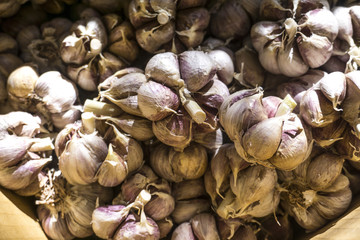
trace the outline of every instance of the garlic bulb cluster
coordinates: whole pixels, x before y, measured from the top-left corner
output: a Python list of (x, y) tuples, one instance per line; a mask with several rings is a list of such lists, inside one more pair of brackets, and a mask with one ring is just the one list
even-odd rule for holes
[(71, 123), (78, 119), (80, 116), (80, 109), (75, 104), (77, 103), (78, 93), (76, 86), (74, 84), (58, 71), (48, 71), (39, 75), (36, 69), (27, 65), (23, 65), (12, 71), (7, 80), (7, 87), (9, 103), (15, 110), (19, 110), (39, 113), (44, 117), (50, 128), (52, 125), (59, 129), (63, 128), (66, 124)]
[(35, 25), (30, 25), (24, 28), (18, 33), (16, 37), (20, 50), (20, 56), (24, 62), (35, 64), (40, 75), (41, 74), (50, 71), (58, 71), (66, 75), (66, 69), (65, 65), (61, 59), (59, 52), (59, 47), (62, 40), (71, 28), (72, 23), (68, 18), (59, 17), (43, 23), (39, 26)]
[(247, 162), (242, 159), (236, 151), (234, 144), (225, 144), (220, 147), (211, 160), (210, 167), (204, 176), (205, 186), (207, 192), (211, 198), (213, 208), (217, 214), (224, 219), (234, 218), (263, 217), (272, 213), (278, 206), (280, 198), (280, 194), (277, 182), (278, 178), (276, 170), (259, 165), (250, 166)]
[(172, 0), (168, 1), (158, 1), (152, 0), (148, 2), (144, 2), (139, 0), (132, 0), (129, 4), (129, 20), (136, 30), (136, 38), (139, 45), (148, 52), (153, 53), (159, 52), (163, 50), (178, 53), (182, 52), (187, 49), (193, 48), (201, 44), (205, 35), (205, 31), (208, 26), (210, 19), (210, 14), (204, 6), (207, 1), (205, 0), (187, 1), (186, 0), (176, 1)]
[[(60, 48), (60, 53), (62, 60), (67, 64), (67, 73), (71, 79), (83, 89), (89, 91), (95, 91), (99, 83), (103, 82), (108, 77), (117, 71), (123, 68), (127, 65), (124, 60), (120, 59), (117, 55), (117, 51), (106, 50), (109, 40), (107, 28), (115, 28), (117, 23), (115, 17), (111, 19), (111, 16), (105, 17), (103, 21), (95, 10), (91, 9), (87, 9), (95, 12), (88, 16), (82, 12), (83, 18), (73, 23), (69, 31), (71, 33), (62, 40)], [(119, 51), (128, 47), (128, 45), (118, 47)], [(117, 40), (112, 39), (112, 43)]]
[(332, 55), (333, 49), (333, 43), (337, 36), (339, 29), (337, 20), (333, 13), (329, 9), (328, 2), (319, 0), (314, 2), (302, 1), (297, 2), (289, 1), (284, 1), (280, 3), (276, 1), (262, 1), (260, 7), (260, 17), (262, 20), (251, 26), (251, 37), (253, 46), (259, 54), (259, 59), (262, 66), (268, 71), (274, 74), (282, 74), (291, 77), (295, 77), (305, 74), (309, 68), (318, 68), (327, 62)]
[(279, 171), (279, 178), (281, 182), (281, 186), (287, 190), (281, 193), (281, 204), (297, 222), (300, 226), (307, 230), (312, 231), (317, 229), (326, 224), (328, 220), (336, 218), (343, 213), (348, 207), (352, 198), (352, 193), (349, 187), (349, 179), (341, 173), (343, 165), (344, 158), (338, 155), (329, 152), (325, 152), (317, 149), (313, 151), (310, 157), (293, 171)]
[(98, 204), (102, 205), (107, 204), (111, 201), (113, 194), (112, 189), (103, 187), (96, 183), (91, 184), (86, 186), (69, 184), (63, 177), (59, 170), (50, 169), (46, 174), (47, 181), (41, 189), (41, 191), (36, 200), (37, 208), (37, 214), (46, 235), (55, 240), (58, 239), (65, 239), (84, 238), (90, 236), (94, 233), (91, 225), (93, 212)]
[(26, 112), (15, 111), (0, 116), (0, 168), (0, 185), (9, 189), (18, 191), (18, 194), (23, 195), (34, 195), (37, 191), (36, 185), (33, 190), (26, 190), (39, 182), (38, 175), (47, 164), (52, 161), (51, 152), (54, 148), (52, 141), (49, 137), (42, 138), (37, 135), (43, 131), (41, 120), (38, 116), (34, 116)]
[(215, 218), (212, 214), (208, 213), (200, 213), (191, 218), (190, 221), (181, 223), (180, 225), (176, 227), (171, 237), (172, 240), (191, 239), (203, 239), (216, 240), (220, 240), (220, 238), (217, 230)]
[(211, 204), (209, 200), (206, 192), (203, 178), (199, 178), (192, 180), (186, 180), (179, 182), (173, 183), (172, 188), (172, 195), (175, 200), (175, 208), (171, 215), (171, 217), (176, 224), (181, 224), (189, 221), (195, 216), (199, 214), (209, 212), (211, 208)]
[(220, 122), (230, 139), (235, 143), (235, 147), (239, 155), (246, 161), (284, 170), (291, 170), (295, 168), (306, 159), (312, 148), (313, 141), (309, 130), (307, 126), (303, 124), (299, 116), (291, 112), (296, 104), (293, 99), (289, 96), (283, 99), (275, 98), (276, 104), (274, 104), (274, 98), (267, 97), (263, 99), (263, 92), (261, 88), (256, 88), (237, 91), (226, 98), (219, 110), (220, 115), (219, 118)]
[[(103, 239), (111, 239), (117, 240), (124, 239), (144, 239), (155, 240), (160, 239), (159, 227), (154, 220), (146, 215), (144, 209), (152, 197), (148, 191), (142, 190), (131, 203), (124, 205), (107, 205), (98, 207), (93, 211), (91, 224), (94, 232), (97, 236)], [(138, 210), (136, 213), (135, 209)]]

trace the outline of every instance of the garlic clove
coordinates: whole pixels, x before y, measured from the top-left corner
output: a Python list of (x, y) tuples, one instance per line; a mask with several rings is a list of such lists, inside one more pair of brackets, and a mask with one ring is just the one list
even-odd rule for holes
[(277, 117), (264, 120), (259, 123), (248, 129), (242, 138), (241, 142), (246, 153), (253, 157), (259, 161), (263, 161), (269, 159), (275, 154), (282, 139), (282, 130), (284, 123), (284, 119), (280, 117)]
[(170, 115), (161, 120), (155, 121), (152, 122), (152, 129), (153, 133), (159, 141), (165, 144), (173, 147), (179, 151), (181, 151), (189, 145), (192, 140), (193, 124), (191, 119), (189, 115), (180, 108), (177, 112)]
[(132, 114), (138, 116), (143, 116), (138, 106), (137, 92), (141, 85), (146, 82), (145, 75), (139, 72), (132, 72), (132, 69), (129, 73), (120, 70), (112, 75), (101, 84), (99, 86), (99, 96), (104, 99), (106, 99), (118, 106), (127, 113)]
[(55, 113), (51, 114), (51, 120), (55, 127), (59, 129), (63, 129), (67, 124), (69, 124), (73, 123), (81, 118), (81, 110), (77, 107), (73, 106), (73, 107), (65, 111), (59, 113)]
[(333, 104), (322, 94), (320, 90), (316, 90), (315, 88), (310, 88), (304, 94), (300, 103), (300, 114), (306, 123), (313, 127), (324, 127), (337, 120), (340, 118), (340, 113), (333, 108)]
[[(278, 67), (281, 73), (287, 76), (291, 77), (295, 77), (300, 76), (304, 74), (308, 71), (309, 67), (308, 66), (303, 60), (300, 55), (302, 50), (299, 45), (299, 49), (295, 46), (286, 46), (284, 47), (280, 47), (278, 52), (277, 55)], [(312, 59), (313, 55), (308, 59)], [(272, 72), (275, 73), (276, 75), (276, 72)]]
[(173, 197), (169, 194), (162, 192), (154, 192), (150, 201), (145, 205), (144, 209), (146, 214), (151, 218), (156, 221), (163, 219), (169, 216), (174, 211), (175, 207), (175, 201)]
[(139, 141), (146, 141), (151, 139), (155, 136), (154, 135), (152, 128), (152, 124), (153, 124), (150, 120), (143, 118), (124, 113), (119, 116), (115, 118), (110, 118), (106, 121), (109, 121), (113, 123), (123, 131), (129, 134), (135, 139)]
[(6, 188), (13, 190), (17, 190), (22, 189), (26, 187), (32, 183), (37, 177), (37, 176), (42, 169), (47, 163), (51, 162), (51, 159), (35, 159), (33, 160), (31, 159), (21, 163), (20, 165), (4, 168), (0, 170), (0, 184)]
[(199, 143), (203, 146), (210, 150), (210, 152), (214, 151), (220, 147), (223, 143), (224, 142), (223, 137), (223, 133), (221, 129), (219, 127), (217, 130), (209, 132), (200, 132), (195, 130), (195, 131), (193, 134), (193, 141)]
[(213, 79), (202, 88), (195, 93), (194, 94), (194, 98), (196, 102), (204, 106), (218, 110), (226, 97), (230, 96), (229, 90), (225, 83), (219, 80), (215, 79)]
[(231, 57), (228, 53), (224, 51), (219, 49), (220, 50), (213, 50), (209, 52), (208, 51), (208, 56), (212, 59), (215, 64), (216, 68), (216, 74), (221, 81), (227, 85), (228, 85), (232, 82), (234, 73), (234, 65), (233, 61)]
[(74, 236), (70, 233), (65, 219), (61, 217), (61, 213), (52, 214), (47, 208), (42, 205), (41, 205), (37, 207), (37, 213), (41, 222), (42, 227), (47, 236), (51, 237), (53, 239), (72, 239), (76, 236)]
[(110, 205), (106, 206), (101, 206), (97, 208), (95, 208), (92, 214), (92, 218), (91, 222), (92, 230), (94, 231), (95, 235), (103, 239), (107, 239), (112, 238), (115, 232), (119, 226), (120, 226), (121, 222), (125, 220), (127, 213), (126, 215), (124, 211), (121, 211), (126, 207), (122, 205)]
[(209, 200), (207, 199), (197, 198), (199, 199), (184, 200), (180, 201), (176, 201), (175, 206), (175, 208), (171, 215), (175, 223), (179, 224), (188, 221), (194, 216), (200, 213), (204, 212), (208, 212), (211, 208)]
[(210, 23), (210, 30), (212, 34), (217, 38), (224, 40), (228, 39), (233, 38), (237, 39), (244, 36), (249, 32), (251, 25), (251, 20), (248, 14), (245, 10), (241, 3), (233, 0), (229, 0), (231, 1), (226, 1), (222, 3), (220, 7), (212, 15)]
[(156, 54), (152, 57), (150, 59), (147, 63), (145, 69), (145, 75), (147, 79), (150, 79), (163, 84), (168, 87), (172, 88), (173, 87), (181, 87), (182, 82), (180, 80), (180, 73), (178, 59), (177, 55), (171, 52), (166, 52), (164, 53), (160, 53)]
[(220, 238), (217, 229), (215, 219), (215, 217), (209, 213), (200, 213), (191, 218), (190, 222), (194, 233), (196, 237), (200, 240), (220, 240)]
[(21, 196), (29, 197), (30, 196), (35, 196), (40, 193), (42, 187), (47, 179), (44, 172), (42, 170), (38, 175), (36, 179), (26, 187), (15, 191), (15, 193)]
[(59, 156), (59, 167), (62, 173), (67, 180), (70, 184), (79, 184), (83, 185), (95, 182), (96, 180), (95, 175), (102, 162), (105, 160), (107, 153), (107, 146), (102, 138), (93, 134), (87, 135), (87, 134), (80, 137), (75, 135), (67, 142), (64, 150)]
[(114, 151), (113, 146), (111, 143), (109, 146), (107, 155), (105, 159), (101, 164), (96, 174), (96, 177), (100, 185), (107, 187), (113, 187), (118, 185), (124, 181), (128, 174), (128, 170), (126, 162)]
[(189, 222), (183, 222), (175, 228), (171, 236), (171, 240), (196, 240), (196, 239), (193, 232), (191, 225)]
[(109, 37), (109, 51), (114, 54), (124, 59), (129, 62), (131, 62), (135, 61), (139, 54), (139, 48), (135, 38), (134, 30), (130, 23), (127, 21), (125, 21), (120, 24), (114, 28), (110, 30)]
[(284, 170), (290, 170), (294, 169), (298, 166), (305, 161), (312, 149), (312, 141), (311, 134), (309, 134), (303, 125), (299, 117), (294, 114), (290, 114), (284, 122), (282, 129), (282, 134), (281, 141), (278, 147), (276, 154), (272, 156), (269, 160), (269, 162), (279, 169)]
[[(278, 61), (278, 53), (281, 46), (281, 42), (280, 42), (276, 40), (270, 42), (266, 47), (262, 49), (258, 52), (259, 56), (259, 60), (263, 68), (273, 74), (281, 74), (281, 72)], [(282, 54), (282, 58), (284, 59), (281, 63), (288, 61), (286, 54)]]
[(148, 81), (140, 86), (138, 90), (138, 101), (139, 107), (143, 115), (148, 119), (152, 121), (157, 121), (169, 116), (172, 112), (176, 111), (179, 106), (180, 102), (179, 101), (179, 97), (169, 88), (159, 83), (152, 81)]
[(193, 48), (200, 45), (203, 40), (208, 26), (210, 21), (210, 14), (206, 8), (189, 8), (191, 9), (186, 9), (176, 12), (176, 33), (179, 40), (184, 44), (187, 49)]
[(303, 60), (306, 64), (312, 68), (317, 68), (321, 66), (327, 62), (330, 58), (332, 56), (333, 48), (332, 42), (326, 37), (314, 34), (308, 37), (304, 35), (299, 36), (297, 39), (299, 51)]
[(333, 107), (334, 109), (338, 109), (338, 107), (344, 99), (345, 98), (346, 90), (346, 79), (345, 75), (341, 72), (332, 72), (322, 78), (319, 82), (319, 86), (322, 93), (333, 103)]
[(216, 187), (215, 189), (217, 194), (220, 196), (222, 196), (220, 192), (220, 189), (224, 181), (227, 180), (230, 173), (231, 173), (231, 169), (229, 165), (229, 159), (227, 156), (227, 152), (234, 146), (231, 144), (225, 144), (216, 151), (215, 154), (211, 160), (210, 165), (211, 172), (213, 177), (215, 181)]
[(358, 29), (360, 25), (360, 17), (359, 13), (360, 8), (356, 5), (354, 5), (350, 7), (349, 14), (350, 12), (353, 28), (354, 33), (353, 36), (354, 40), (356, 40), (358, 42), (360, 39), (360, 31)]
[(338, 154), (345, 156), (346, 160), (356, 161), (360, 161), (359, 148), (360, 144), (360, 140), (359, 138), (352, 128), (348, 125), (346, 126), (344, 133), (343, 131), (342, 137), (340, 140), (335, 142), (334, 146)]
[(73, 83), (65, 78), (60, 72), (56, 71), (48, 71), (48, 72), (41, 74), (36, 83), (34, 91), (40, 97), (42, 101), (45, 105), (49, 112), (54, 113), (59, 113), (70, 109), (73, 105), (77, 99), (78, 95), (77, 89)]
[(120, 226), (113, 237), (114, 240), (121, 240), (142, 239), (155, 240), (159, 239), (160, 234), (159, 229), (156, 223), (152, 218), (146, 217), (144, 213), (142, 212), (141, 214), (140, 221), (138, 221), (136, 216), (135, 215), (130, 213), (125, 220)]
[(155, 22), (151, 22), (136, 30), (136, 38), (138, 43), (142, 48), (148, 52), (153, 53), (154, 53), (162, 49), (160, 49), (162, 45), (170, 41), (174, 37), (175, 33), (175, 24), (173, 21), (169, 21), (169, 22), (163, 25), (159, 25)]
[(216, 67), (214, 63), (210, 57), (201, 51), (185, 51), (179, 55), (180, 73), (186, 84), (187, 89), (191, 92), (195, 92), (199, 90), (203, 87), (212, 79), (216, 72)]
[(0, 143), (0, 166), (1, 168), (5, 168), (14, 166), (22, 160), (25, 156), (33, 143), (30, 138), (24, 137), (18, 137), (14, 135), (7, 135), (3, 138), (1, 138)]
[(182, 182), (173, 183), (172, 185), (172, 189), (171, 194), (174, 198), (177, 201), (195, 198), (203, 196), (206, 196), (206, 193), (204, 184), (204, 180), (201, 178), (198, 179), (181, 181)]
[(337, 178), (340, 174), (342, 170), (344, 159), (337, 155), (329, 153), (323, 153), (312, 160), (308, 167), (307, 172), (307, 177), (306, 181), (311, 188), (315, 190), (325, 190), (329, 186), (335, 182)]
[(235, 67), (237, 72), (235, 78), (240, 84), (246, 87), (251, 88), (262, 86), (265, 78), (264, 70), (261, 65), (259, 61), (258, 54), (253, 50), (247, 47), (244, 47), (235, 52)]
[(158, 221), (156, 221), (157, 226), (158, 225), (160, 233), (160, 239), (164, 238), (169, 235), (172, 230), (174, 225), (172, 219), (170, 218), (166, 218)]
[(250, 37), (251, 35), (251, 41), (253, 46), (258, 53), (262, 52), (266, 47), (265, 46), (265, 45), (269, 45), (270, 42), (274, 40), (278, 42), (280, 40), (275, 40), (279, 36), (282, 31), (281, 26), (279, 23), (271, 21), (262, 21), (255, 23), (251, 28)]
[(312, 128), (312, 135), (314, 139), (315, 142), (322, 147), (326, 148), (331, 146), (332, 145), (337, 141), (341, 140), (344, 132), (346, 128), (347, 124), (343, 119), (340, 119), (324, 127), (318, 128)]

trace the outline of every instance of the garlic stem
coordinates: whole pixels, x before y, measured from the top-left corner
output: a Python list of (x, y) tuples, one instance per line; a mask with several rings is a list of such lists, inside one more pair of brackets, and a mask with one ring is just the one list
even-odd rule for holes
[(206, 119), (206, 114), (201, 108), (195, 100), (191, 97), (190, 92), (185, 88), (183, 87), (179, 89), (179, 93), (181, 101), (184, 107), (189, 114), (195, 122), (199, 124), (203, 123)]
[(96, 115), (111, 116), (111, 117), (120, 115), (123, 112), (120, 108), (113, 104), (102, 102), (94, 100), (87, 99), (84, 104), (84, 112), (92, 112)]
[(91, 112), (85, 112), (81, 115), (82, 125), (82, 131), (85, 133), (90, 134), (94, 132), (95, 130), (95, 117), (93, 113)]
[(275, 116), (281, 116), (286, 114), (291, 113), (296, 106), (297, 104), (293, 98), (292, 98), (288, 93), (285, 98), (283, 100), (279, 106)]
[(34, 142), (30, 148), (29, 151), (32, 152), (37, 152), (50, 151), (54, 149), (54, 146), (50, 137), (45, 137), (47, 138), (36, 138), (32, 141)]
[(159, 13), (157, 17), (157, 22), (158, 20), (159, 24), (164, 25), (169, 22), (169, 17), (167, 13), (166, 12), (162, 12), (160, 13)]
[(93, 39), (90, 41), (90, 45), (91, 53), (92, 51), (95, 55), (100, 53), (102, 48), (102, 44), (99, 39)]

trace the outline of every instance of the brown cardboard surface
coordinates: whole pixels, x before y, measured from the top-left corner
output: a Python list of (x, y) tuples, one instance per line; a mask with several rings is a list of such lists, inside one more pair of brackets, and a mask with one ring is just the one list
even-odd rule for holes
[(0, 240), (46, 240), (48, 239), (42, 230), (40, 224), (37, 220), (34, 207), (31, 203), (29, 198), (20, 197), (11, 191), (7, 190), (3, 188), (0, 188)]

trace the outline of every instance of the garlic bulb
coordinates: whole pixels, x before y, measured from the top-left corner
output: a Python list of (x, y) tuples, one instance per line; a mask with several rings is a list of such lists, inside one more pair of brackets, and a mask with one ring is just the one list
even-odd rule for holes
[(327, 62), (332, 55), (333, 49), (333, 43), (338, 33), (338, 22), (333, 13), (329, 10), (327, 2), (323, 1), (313, 2), (315, 3), (301, 2), (295, 4), (286, 2), (262, 1), (260, 15), (263, 20), (254, 24), (251, 29), (251, 36), (254, 48), (258, 51), (261, 64), (266, 70), (274, 74), (283, 74), (290, 77), (296, 77), (305, 74), (309, 68), (316, 68), (321, 66)]
[(279, 177), (282, 187), (288, 190), (281, 193), (281, 204), (286, 210), (296, 221), (299, 225), (307, 230), (312, 231), (317, 229), (326, 224), (328, 220), (334, 219), (343, 213), (348, 207), (351, 201), (352, 195), (349, 185), (349, 181), (347, 177), (341, 173), (344, 160), (342, 157), (329, 152), (313, 151), (311, 156), (306, 161), (291, 172), (279, 171)]
[(120, 58), (126, 60), (127, 62), (131, 62), (135, 61), (139, 54), (139, 47), (136, 41), (134, 32), (135, 32), (130, 22), (122, 20), (120, 16), (114, 13), (110, 13), (103, 16), (104, 23), (109, 33), (108, 39), (109, 43), (108, 50)]
[(83, 113), (81, 123), (80, 121), (67, 125), (64, 129), (60, 131), (55, 141), (55, 150), (56, 154), (59, 159), (59, 168), (62, 172), (63, 175), (70, 184), (79, 184), (84, 185), (92, 183), (96, 181), (96, 173), (101, 164), (105, 159), (108, 152), (107, 146), (103, 138), (98, 135), (91, 123), (91, 115), (89, 123), (85, 121), (85, 116)]
[(111, 126), (105, 134), (104, 139), (110, 143), (106, 158), (101, 164), (97, 172), (95, 177), (101, 185), (108, 187), (116, 186), (123, 182), (126, 177), (130, 174), (137, 170), (142, 166), (143, 162), (143, 152), (141, 146), (137, 141), (130, 137), (128, 137), (117, 129), (115, 125), (109, 124)]
[(137, 0), (132, 0), (129, 4), (129, 20), (136, 30), (136, 38), (139, 45), (146, 51), (152, 53), (159, 52), (162, 50), (172, 51), (179, 54), (179, 49), (184, 50), (198, 46), (204, 38), (205, 32), (210, 20), (210, 15), (208, 11), (204, 6), (206, 2), (204, 1), (196, 1), (189, 4), (188, 2), (183, 3), (171, 0), (162, 2), (155, 1), (145, 2)]
[[(249, 32), (252, 22), (251, 16), (249, 16), (246, 1), (227, 0), (220, 3), (215, 4), (211, 18), (210, 25), (210, 30), (212, 34), (217, 38), (224, 40), (231, 39), (238, 39), (245, 36)], [(259, 9), (259, 1), (254, 1), (255, 9), (258, 9), (253, 11), (258, 13)]]
[(271, 213), (277, 206), (279, 202), (279, 193), (277, 185), (277, 175), (275, 170), (258, 165), (250, 166), (237, 154), (233, 144), (225, 144), (217, 151), (211, 161), (211, 167), (205, 176), (205, 187), (212, 200), (212, 205), (216, 212), (220, 217), (225, 219), (232, 218), (243, 218), (248, 216), (257, 217), (262, 217)]
[[(92, 227), (96, 235), (101, 238), (106, 239), (110, 238), (115, 239), (153, 239), (155, 240), (160, 238), (159, 228), (154, 220), (145, 215), (144, 208), (150, 200), (151, 196), (149, 192), (143, 189), (132, 202), (125, 205), (110, 205), (96, 208), (92, 215)], [(132, 209), (136, 209), (140, 211), (140, 213), (133, 212)]]
[(37, 200), (36, 200), (38, 216), (45, 233), (50, 237), (54, 239), (72, 239), (76, 237), (81, 238), (91, 236), (93, 232), (91, 225), (92, 215), (97, 203), (101, 205), (109, 202), (112, 197), (112, 189), (103, 187), (95, 183), (86, 186), (74, 185), (69, 184), (62, 176), (60, 171), (56, 171), (52, 169), (47, 172), (47, 182), (42, 188)]
[(170, 181), (177, 182), (187, 179), (193, 179), (200, 178), (204, 174), (207, 167), (207, 153), (205, 148), (199, 144), (193, 142), (181, 152), (178, 152), (173, 148), (164, 144), (160, 144), (155, 147), (150, 154), (150, 164), (154, 171), (160, 176)]
[(92, 18), (80, 20), (74, 23), (70, 30), (71, 34), (64, 38), (60, 46), (60, 53), (62, 60), (66, 63), (71, 63), (80, 65), (85, 63), (100, 53), (106, 46), (108, 41), (105, 27), (100, 19), (93, 16)]

